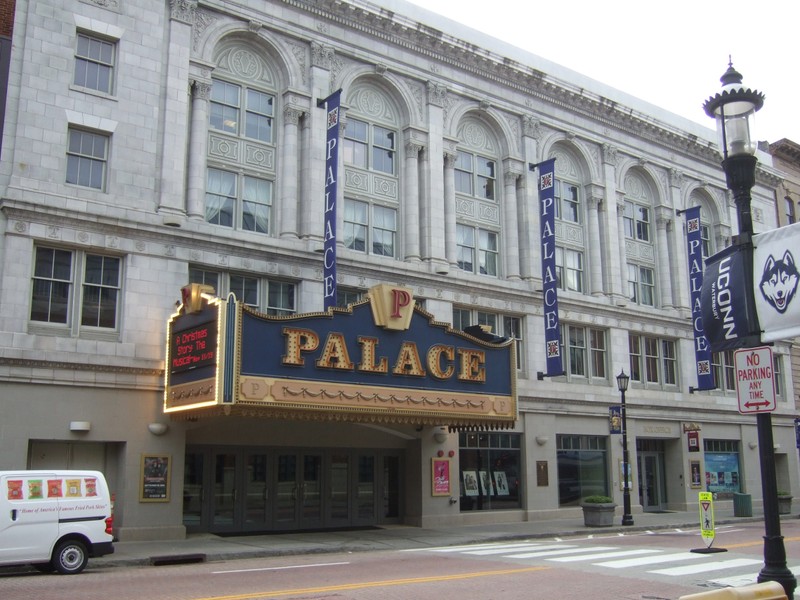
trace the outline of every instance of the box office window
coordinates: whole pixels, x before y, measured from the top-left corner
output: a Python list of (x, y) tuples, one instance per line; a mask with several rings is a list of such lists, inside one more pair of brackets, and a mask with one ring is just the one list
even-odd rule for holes
[(593, 495), (609, 495), (608, 472), (608, 459), (607, 438), (598, 436), (564, 435), (557, 435), (557, 463), (560, 506), (578, 506), (582, 498)]
[(460, 510), (465, 511), (517, 509), (521, 507), (522, 472), (520, 457), (521, 434), (511, 433), (466, 432), (459, 435), (460, 447)]

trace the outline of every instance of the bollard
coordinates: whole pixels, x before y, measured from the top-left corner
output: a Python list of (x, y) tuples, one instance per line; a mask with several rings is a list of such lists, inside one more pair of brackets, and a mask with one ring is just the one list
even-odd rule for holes
[(731, 587), (682, 596), (678, 600), (788, 600), (784, 589), (778, 582), (772, 581), (735, 588)]

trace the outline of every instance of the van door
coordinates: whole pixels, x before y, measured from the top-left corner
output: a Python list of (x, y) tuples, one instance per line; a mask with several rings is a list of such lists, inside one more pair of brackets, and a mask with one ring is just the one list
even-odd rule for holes
[(54, 473), (38, 473), (34, 476), (8, 473), (0, 475), (0, 563), (49, 562), (51, 549), (58, 532), (58, 509), (57, 498), (48, 497), (48, 482), (58, 479)]

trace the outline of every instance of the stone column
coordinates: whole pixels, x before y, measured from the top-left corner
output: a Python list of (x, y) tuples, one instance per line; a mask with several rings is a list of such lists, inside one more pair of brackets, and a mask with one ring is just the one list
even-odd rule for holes
[(419, 168), (419, 155), (423, 148), (422, 144), (413, 140), (408, 140), (405, 146), (404, 186), (403, 203), (401, 208), (403, 216), (403, 224), (404, 254), (405, 260), (417, 262), (421, 260), (420, 247), (420, 229)]
[(455, 180), (454, 167), (457, 159), (457, 155), (453, 153), (443, 153), (443, 162), (444, 170), (443, 174), (444, 182), (444, 233), (445, 249), (447, 261), (450, 265), (457, 266), (457, 248), (456, 225), (455, 194)]
[[(454, 244), (455, 238), (455, 218), (454, 191), (452, 201), (448, 199), (443, 180), (446, 176), (444, 150), (444, 108), (447, 92), (445, 86), (432, 82), (428, 82), (427, 89), (428, 111), (428, 129), (429, 133), (427, 150), (424, 154), (423, 170), (430, 175), (425, 180), (421, 205), (421, 248), (422, 260), (428, 264), (431, 273), (446, 274), (450, 271), (448, 263), (453, 257), (446, 248), (445, 240), (448, 236), (448, 228), (452, 224), (453, 230), (451, 234)], [(444, 240), (442, 235), (443, 223), (445, 231)]]
[(617, 240), (618, 244), (617, 248), (619, 253), (619, 270), (616, 277), (617, 283), (617, 295), (625, 299), (617, 303), (620, 304), (627, 303), (630, 299), (628, 292), (628, 273), (627, 250), (627, 243), (624, 226), (624, 211), (625, 207), (624, 194), (618, 192), (618, 197), (616, 202), (617, 212), (616, 227), (618, 234)]
[(588, 239), (588, 244), (585, 248), (585, 254), (588, 255), (589, 279), (589, 291), (592, 296), (603, 296), (603, 286), (600, 233), (599, 220), (598, 211), (603, 198), (590, 192), (587, 197), (588, 217), (587, 229)]
[(530, 165), (536, 164), (541, 160), (538, 154), (538, 144), (541, 134), (538, 119), (525, 114), (522, 118), (522, 127), (525, 161), (528, 166), (522, 168), (525, 173), (520, 190), (520, 199), (518, 204), (519, 224), (519, 244), (520, 270), (522, 278), (530, 280), (536, 277), (541, 277), (541, 250), (538, 189), (538, 171), (530, 169)]
[(282, 237), (299, 238), (298, 223), (298, 213), (300, 206), (298, 195), (298, 125), (303, 112), (297, 108), (286, 105), (283, 111), (283, 136), (281, 152), (282, 161), (280, 189), (280, 200), (274, 211), (278, 218), (278, 229), (276, 233)]
[(519, 235), (517, 217), (518, 213), (517, 206), (517, 182), (520, 176), (518, 171), (507, 168), (504, 173), (503, 216), (503, 257), (505, 277), (509, 279), (520, 279)]
[[(677, 226), (671, 228), (671, 234), (669, 238), (670, 248), (666, 250), (674, 256), (673, 267), (675, 275), (672, 279), (673, 291), (672, 301), (675, 308), (691, 310), (688, 286), (689, 277), (688, 268), (688, 259), (685, 235), (685, 217), (681, 216), (676, 219)], [(669, 173), (670, 194), (673, 207), (681, 207), (683, 203), (681, 197), (681, 190), (684, 179), (682, 173), (675, 169), (671, 169)], [(686, 257), (683, 261), (680, 257)]]
[(195, 80), (192, 86), (192, 107), (190, 139), (188, 158), (188, 214), (190, 218), (204, 220), (205, 214), (206, 163), (207, 159), (209, 115), (209, 101), (211, 90), (211, 83)]
[(671, 220), (666, 215), (664, 209), (659, 209), (656, 218), (657, 240), (657, 258), (659, 290), (660, 303), (662, 308), (673, 308), (672, 290), (671, 263), (675, 261), (670, 261), (670, 250), (668, 242), (667, 229), (671, 227)]
[(166, 72), (166, 86), (160, 171), (159, 175), (160, 189), (158, 212), (162, 214), (164, 225), (180, 226), (186, 213), (186, 152), (189, 145), (189, 133), (186, 127), (186, 116), (189, 111), (189, 95), (187, 91), (187, 75), (189, 71), (189, 56), (192, 43), (192, 26), (194, 22), (197, 5), (197, 0), (187, 0), (183, 2), (171, 2), (170, 7)]

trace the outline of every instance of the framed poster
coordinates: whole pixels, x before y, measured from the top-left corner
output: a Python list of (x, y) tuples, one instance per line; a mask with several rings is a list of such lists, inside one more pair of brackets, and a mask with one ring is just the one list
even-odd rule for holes
[(479, 474), (480, 475), (481, 489), (483, 495), (492, 496), (494, 495), (494, 491), (490, 477), (488, 471), (480, 471)]
[(692, 460), (690, 463), (690, 484), (691, 488), (702, 488), (702, 477), (701, 472), (700, 461)]
[(497, 491), (497, 494), (501, 496), (505, 496), (509, 495), (509, 490), (507, 477), (505, 471), (494, 471), (495, 486)]
[(463, 471), (464, 489), (464, 495), (469, 496), (478, 496), (479, 494), (477, 472), (475, 471)]
[(157, 455), (143, 454), (141, 460), (140, 489), (140, 502), (169, 502), (170, 496), (170, 455)]
[(451, 493), (450, 466), (450, 458), (432, 458), (432, 496), (449, 496)]
[(633, 489), (632, 473), (631, 465), (629, 462), (626, 466), (621, 458), (618, 462), (619, 468), (619, 489), (624, 491), (625, 487), (625, 482), (627, 479), (628, 485), (628, 489), (631, 490)]

